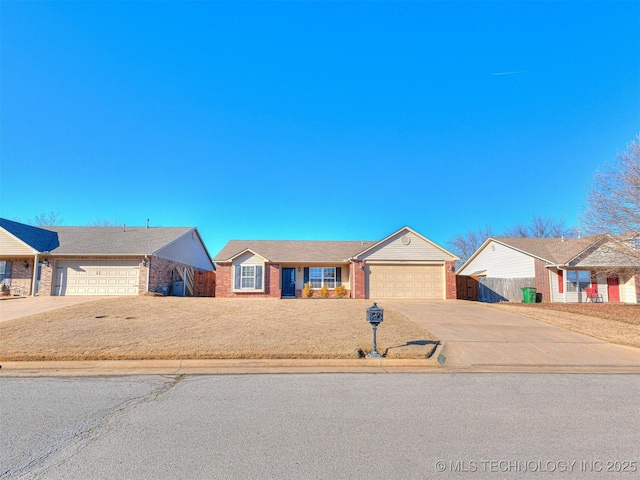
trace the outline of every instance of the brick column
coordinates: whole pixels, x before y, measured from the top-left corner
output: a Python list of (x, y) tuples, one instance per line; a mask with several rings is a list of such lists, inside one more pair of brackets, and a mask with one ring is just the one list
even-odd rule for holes
[(350, 268), (351, 272), (350, 276), (351, 298), (360, 299), (365, 299), (365, 293), (366, 295), (365, 286), (365, 265), (364, 261), (353, 261)]
[(551, 302), (551, 292), (549, 275), (549, 271), (546, 267), (546, 263), (541, 260), (536, 258), (534, 260), (535, 274), (535, 278), (534, 285), (537, 292), (542, 294), (542, 302)]
[(457, 299), (456, 273), (455, 272), (455, 261), (446, 261), (445, 264), (446, 286), (446, 299)]

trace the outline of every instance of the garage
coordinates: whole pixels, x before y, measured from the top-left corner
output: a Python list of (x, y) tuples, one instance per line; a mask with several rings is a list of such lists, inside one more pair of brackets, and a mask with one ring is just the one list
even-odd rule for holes
[(389, 299), (398, 298), (433, 299), (445, 299), (444, 265), (376, 264), (369, 264), (367, 268), (367, 297), (372, 299), (385, 298)]
[(127, 295), (139, 295), (139, 265), (137, 261), (129, 261), (119, 260), (115, 261), (89, 260), (57, 261), (54, 295), (62, 296), (103, 295), (114, 295), (118, 296)]

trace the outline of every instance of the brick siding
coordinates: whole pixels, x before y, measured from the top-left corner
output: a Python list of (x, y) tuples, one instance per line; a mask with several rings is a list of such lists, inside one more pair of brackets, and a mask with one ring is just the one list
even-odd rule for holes
[[(3, 261), (11, 262), (11, 270), (10, 295), (29, 296), (33, 292), (31, 292), (33, 277), (34, 258), (24, 259), (26, 258), (2, 258)], [(27, 262), (27, 267), (25, 268), (24, 263)]]
[[(149, 258), (148, 267), (144, 267), (144, 265), (140, 264), (140, 274), (139, 293), (144, 293), (146, 290), (146, 272), (149, 268), (149, 291), (153, 292), (163, 290), (163, 287), (168, 287), (167, 293), (171, 294), (174, 281), (180, 281), (181, 277), (175, 272), (178, 268), (183, 269), (190, 266), (185, 264), (166, 259), (159, 257), (153, 256)], [(142, 280), (143, 275), (144, 270), (144, 281)]]
[(550, 275), (549, 271), (546, 267), (546, 263), (538, 258), (534, 258), (535, 276), (535, 280), (534, 285), (536, 289), (536, 292), (542, 294), (542, 302), (551, 302), (551, 296)]
[(457, 289), (456, 280), (455, 265), (455, 261), (445, 261), (445, 274), (446, 278), (445, 283), (446, 287), (445, 298), (448, 299), (457, 299)]
[(233, 292), (233, 264), (218, 264), (216, 276), (216, 297), (227, 298), (259, 298), (263, 297), (272, 298), (281, 298), (280, 275), (280, 264), (264, 264), (264, 292)]

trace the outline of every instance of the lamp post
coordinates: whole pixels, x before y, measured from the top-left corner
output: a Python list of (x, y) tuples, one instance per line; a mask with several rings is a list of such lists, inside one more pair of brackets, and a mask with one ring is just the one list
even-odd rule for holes
[(378, 307), (376, 302), (374, 302), (372, 307), (367, 308), (366, 312), (366, 317), (368, 322), (372, 325), (373, 331), (373, 343), (372, 352), (366, 356), (368, 358), (382, 358), (382, 355), (377, 352), (377, 346), (376, 339), (377, 327), (383, 320), (383, 315), (384, 309)]

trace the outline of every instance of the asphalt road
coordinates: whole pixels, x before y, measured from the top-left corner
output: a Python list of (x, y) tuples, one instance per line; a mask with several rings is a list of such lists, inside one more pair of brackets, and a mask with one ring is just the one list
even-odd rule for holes
[(395, 479), (468, 478), (638, 478), (640, 472), (640, 378), (637, 374), (458, 374), (332, 374), (308, 375), (148, 376), (88, 378), (0, 378), (0, 478), (61, 478), (68, 479), (279, 478), (391, 478)]

